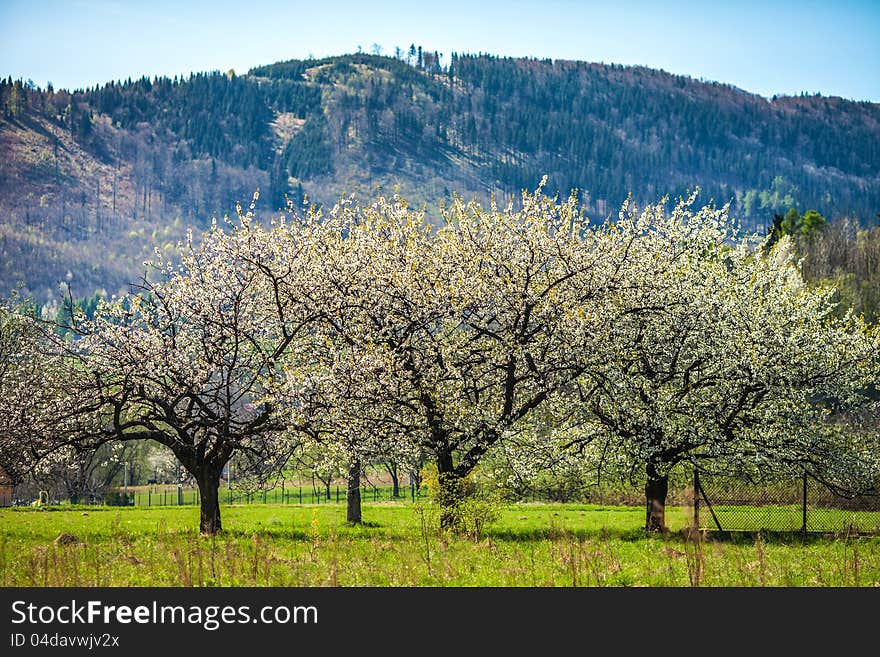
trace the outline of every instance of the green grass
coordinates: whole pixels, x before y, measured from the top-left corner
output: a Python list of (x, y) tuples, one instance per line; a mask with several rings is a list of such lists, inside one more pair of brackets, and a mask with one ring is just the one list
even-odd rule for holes
[[(642, 530), (643, 510), (637, 507), (543, 504), (499, 506), (499, 517), (474, 538), (441, 534), (436, 528), (436, 511), (431, 505), (406, 503), (364, 504), (364, 526), (349, 526), (343, 505), (235, 505), (222, 507), (224, 532), (214, 538), (197, 535), (198, 507), (66, 507), (38, 509), (18, 508), (0, 510), (0, 586), (642, 586), (858, 586), (880, 586), (880, 537), (808, 536), (768, 532), (711, 536), (699, 541), (688, 540), (679, 532), (646, 536)], [(687, 511), (669, 507), (667, 520), (673, 529), (683, 527)]]

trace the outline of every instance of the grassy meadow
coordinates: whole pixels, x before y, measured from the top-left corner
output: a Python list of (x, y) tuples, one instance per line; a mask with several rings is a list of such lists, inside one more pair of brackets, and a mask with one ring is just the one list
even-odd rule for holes
[[(572, 586), (735, 587), (880, 587), (880, 537), (800, 535), (767, 532), (712, 535), (688, 540), (684, 531), (648, 536), (642, 531), (643, 511), (640, 507), (546, 504), (503, 505), (495, 508), (497, 519), (466, 537), (439, 533), (434, 508), (429, 504), (380, 503), (364, 504), (364, 525), (351, 526), (346, 523), (344, 505), (229, 505), (222, 507), (224, 532), (215, 538), (198, 535), (198, 507), (60, 507), (0, 509), (0, 585), (20, 587), (109, 586), (414, 586), (425, 587)], [(685, 527), (686, 509), (670, 507), (667, 520), (672, 529)]]

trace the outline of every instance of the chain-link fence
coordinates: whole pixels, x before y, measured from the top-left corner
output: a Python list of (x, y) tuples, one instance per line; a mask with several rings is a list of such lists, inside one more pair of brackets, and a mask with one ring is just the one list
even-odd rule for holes
[[(676, 530), (687, 526), (723, 532), (749, 532), (762, 530), (783, 532), (880, 534), (880, 495), (847, 496), (838, 494), (812, 477), (801, 474), (772, 482), (755, 483), (736, 477), (714, 475), (693, 471), (692, 473), (680, 472), (670, 480), (666, 504), (666, 520), (669, 527)], [(553, 486), (525, 488), (507, 493), (505, 500), (515, 503), (542, 502), (551, 501), (608, 506), (645, 507), (644, 482), (625, 481), (609, 478), (600, 482), (580, 482), (577, 486), (557, 484)]]
[[(335, 484), (328, 487), (289, 486), (252, 490), (233, 488), (221, 488), (218, 494), (221, 504), (321, 504), (346, 502), (346, 488)], [(190, 486), (173, 487), (154, 486), (111, 490), (98, 497), (79, 498), (76, 503), (115, 506), (158, 507), (167, 506), (184, 506), (201, 504), (198, 488)], [(366, 485), (361, 487), (361, 497), (364, 502), (396, 501), (400, 502), (415, 501), (426, 495), (426, 491), (410, 485), (401, 485), (396, 492), (392, 486), (372, 486)]]
[(754, 483), (728, 477), (713, 476), (695, 471), (692, 503), (693, 525), (703, 529), (723, 531), (753, 531), (764, 530), (785, 532), (824, 533), (880, 534), (880, 495), (840, 495), (810, 476), (805, 474), (785, 480), (766, 483)]
[[(854, 534), (880, 534), (880, 495), (844, 496), (837, 494), (813, 478), (802, 475), (768, 483), (754, 483), (736, 478), (694, 472), (692, 478), (685, 473), (670, 482), (667, 504), (667, 518), (675, 527), (682, 525), (723, 532), (756, 531), (849, 533)], [(508, 491), (501, 497), (511, 503), (559, 502), (638, 507), (645, 504), (644, 491), (635, 483), (609, 479), (600, 483), (571, 487), (530, 487), (524, 490)], [(219, 495), (221, 504), (309, 504), (346, 503), (345, 486), (318, 486), (286, 485), (258, 490), (221, 488)], [(190, 486), (151, 486), (106, 491), (103, 495), (77, 498), (69, 501), (81, 504), (149, 507), (199, 505), (199, 490)], [(364, 485), (360, 490), (363, 502), (414, 502), (429, 495), (425, 486), (400, 485), (395, 496), (393, 487)], [(497, 486), (476, 486), (478, 493), (497, 495)], [(29, 500), (11, 499), (12, 504), (34, 504)], [(46, 497), (45, 503), (63, 503)]]

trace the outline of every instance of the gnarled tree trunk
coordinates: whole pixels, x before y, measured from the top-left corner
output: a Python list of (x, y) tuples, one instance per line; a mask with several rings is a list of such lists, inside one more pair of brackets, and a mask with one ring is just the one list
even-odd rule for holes
[(665, 522), (665, 507), (668, 490), (668, 475), (660, 473), (656, 462), (648, 461), (646, 467), (647, 480), (645, 486), (646, 508), (646, 517), (645, 530), (652, 532), (663, 532), (667, 530)]
[(462, 499), (462, 483), (460, 475), (455, 470), (451, 453), (442, 452), (437, 454), (438, 480), (437, 502), (440, 508), (440, 529), (454, 529), (458, 523), (457, 508)]
[(222, 528), (219, 501), (220, 476), (223, 466), (217, 467), (216, 465), (202, 464), (194, 474), (199, 491), (200, 499), (200, 533), (204, 535), (212, 535), (220, 532)]

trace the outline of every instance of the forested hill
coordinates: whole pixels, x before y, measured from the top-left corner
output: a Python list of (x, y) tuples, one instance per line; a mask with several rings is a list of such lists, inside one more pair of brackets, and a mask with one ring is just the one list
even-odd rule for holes
[(845, 214), (872, 221), (880, 209), (880, 105), (819, 96), (763, 98), (724, 84), (704, 82), (651, 69), (570, 61), (499, 58), (485, 55), (454, 55), (444, 62), (438, 54), (412, 48), (399, 59), (362, 54), (267, 65), (237, 76), (233, 71), (195, 74), (187, 78), (126, 80), (72, 93), (6, 79), (0, 86), (0, 285), (3, 295), (20, 280), (40, 304), (57, 296), (57, 281), (68, 279), (76, 294), (87, 296), (99, 288), (113, 293), (138, 277), (153, 245), (170, 249), (190, 225), (200, 228), (233, 211), (235, 201), (249, 202), (255, 189), (262, 190), (257, 210), (265, 214), (284, 206), (284, 198), (330, 204), (341, 194), (399, 193), (413, 204), (435, 207), (453, 191), (485, 200), (492, 192), (502, 201), (549, 176), (547, 191), (565, 193), (577, 187), (590, 215), (600, 219), (615, 211), (630, 192), (641, 203), (701, 187), (700, 201), (732, 202), (745, 227), (766, 227), (775, 211), (815, 209), (833, 220)]

